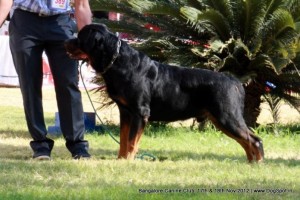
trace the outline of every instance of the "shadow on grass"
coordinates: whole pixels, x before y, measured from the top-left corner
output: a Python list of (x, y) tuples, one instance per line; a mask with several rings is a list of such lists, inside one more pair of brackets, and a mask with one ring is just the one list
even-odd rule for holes
[(0, 129), (0, 136), (3, 138), (18, 138), (31, 139), (31, 137), (28, 131), (21, 130), (17, 130), (5, 129), (6, 130)]
[[(3, 126), (0, 127), (0, 136), (4, 138), (11, 138), (15, 137), (22, 138), (31, 138), (31, 137), (27, 129), (26, 121), (24, 116), (23, 111), (20, 111), (22, 116), (21, 117), (19, 113), (14, 113), (13, 111), (11, 115), (7, 120), (6, 118), (2, 119)], [(51, 125), (51, 126), (54, 125), (55, 122), (54, 117), (45, 117), (45, 123)]]
[[(27, 160), (32, 159), (32, 154), (33, 154), (32, 150), (29, 145), (29, 141), (28, 143), (26, 142), (27, 143), (13, 145), (1, 144), (0, 147), (0, 159), (4, 159), (23, 160)], [(117, 158), (117, 151), (115, 150), (101, 149), (95, 149), (91, 148), (90, 151), (91, 154), (94, 159), (107, 160), (112, 160)], [(55, 144), (51, 153), (51, 157), (54, 159), (72, 159), (71, 154), (67, 149), (65, 146), (55, 146)]]
[[(152, 161), (152, 155), (156, 157), (157, 160), (161, 162), (168, 161), (177, 161), (192, 160), (201, 162), (207, 160), (222, 162), (236, 162), (243, 163), (248, 162), (245, 156), (239, 156), (222, 154), (210, 153), (196, 153), (189, 151), (181, 152), (183, 151), (152, 151), (149, 153), (141, 149), (139, 155), (145, 154), (144, 160)], [(26, 160), (31, 159), (32, 153), (29, 143), (25, 144), (8, 145), (2, 143), (0, 146), (0, 159), (7, 159)], [(113, 160), (117, 159), (118, 149), (104, 149), (100, 147), (94, 147), (90, 148), (90, 152), (93, 158), (93, 159), (106, 160)], [(266, 158), (263, 163), (266, 164), (284, 165), (290, 167), (296, 167), (300, 165), (300, 160), (293, 159), (277, 158)], [(52, 159), (71, 159), (71, 155), (65, 146), (54, 146), (52, 153)]]
[[(148, 150), (140, 149), (138, 156), (145, 156), (141, 159), (152, 161), (154, 156), (158, 161), (162, 162), (167, 160), (172, 161), (193, 160), (197, 161), (210, 160), (222, 162), (238, 162), (243, 163), (248, 162), (245, 155), (234, 155), (226, 154), (222, 152), (218, 153), (208, 152), (210, 153), (196, 153), (192, 151), (168, 150), (161, 150), (157, 151), (149, 149)], [(21, 144), (9, 145), (2, 143), (0, 146), (0, 158), (7, 159), (15, 159), (26, 160), (31, 159), (32, 154), (32, 150), (29, 146), (29, 140), (32, 140), (28, 131), (20, 130), (0, 129), (0, 135), (3, 139), (16, 138), (28, 139), (28, 143), (27, 141), (26, 144)], [(107, 149), (96, 146), (90, 147), (90, 152), (95, 159), (106, 160), (113, 160), (117, 158), (118, 150), (118, 145), (111, 147), (116, 149)], [(300, 159), (290, 159), (282, 157), (276, 158), (266, 158), (263, 163), (270, 164), (282, 164), (291, 167), (300, 165)], [(57, 146), (55, 145), (52, 152), (52, 158), (67, 159), (71, 158), (70, 153), (64, 145)], [(109, 131), (112, 135), (117, 136), (119, 130), (119, 126), (115, 125), (105, 125), (104, 128), (105, 132)], [(52, 136), (51, 138), (55, 140), (63, 138), (61, 136)], [(93, 132), (87, 134), (97, 134), (101, 135), (104, 132)]]
[[(146, 158), (147, 160), (147, 155), (154, 156), (160, 161), (162, 162), (168, 160), (172, 161), (191, 160), (199, 161), (206, 160), (213, 160), (221, 162), (248, 162), (248, 161), (245, 154), (245, 156), (233, 155), (228, 155), (220, 153), (221, 154), (211, 153), (195, 153), (191, 151), (184, 151), (186, 152), (178, 151), (149, 151), (145, 152), (145, 151), (141, 149), (140, 151), (140, 155), (144, 153), (146, 153)], [(300, 164), (300, 160), (295, 159), (277, 158), (264, 158), (266, 159), (262, 162), (265, 164), (281, 164), (285, 165), (289, 167), (299, 166)]]

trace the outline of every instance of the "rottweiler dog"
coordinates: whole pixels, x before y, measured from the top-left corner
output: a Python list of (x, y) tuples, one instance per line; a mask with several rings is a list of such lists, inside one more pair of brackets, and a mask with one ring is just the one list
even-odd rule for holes
[(191, 118), (195, 118), (201, 121), (204, 117), (211, 120), (213, 124), (227, 135), (235, 140), (242, 146), (246, 153), (249, 162), (255, 161), (262, 161), (264, 156), (263, 145), (261, 139), (253, 134), (246, 124), (243, 117), (244, 103), (244, 99), (245, 93), (242, 84), (236, 79), (225, 74), (208, 70), (173, 66), (160, 63), (151, 59), (146, 55), (134, 49), (124, 41), (120, 40), (116, 35), (109, 31), (105, 25), (101, 24), (91, 24), (86, 26), (78, 33), (78, 37), (65, 42), (66, 49), (70, 56), (75, 59), (87, 59), (96, 72), (102, 76), (105, 82), (109, 97), (117, 104), (120, 114), (120, 146), (118, 158), (133, 159), (138, 151), (138, 144), (143, 132), (144, 128), (148, 121), (162, 121), (169, 122)]

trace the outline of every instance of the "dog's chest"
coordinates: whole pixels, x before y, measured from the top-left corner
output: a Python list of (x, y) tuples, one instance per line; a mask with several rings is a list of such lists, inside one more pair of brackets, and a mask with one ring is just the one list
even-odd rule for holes
[(115, 103), (120, 104), (124, 106), (127, 106), (128, 104), (128, 96), (125, 87), (127, 86), (124, 84), (120, 85), (107, 85), (107, 92), (109, 96)]

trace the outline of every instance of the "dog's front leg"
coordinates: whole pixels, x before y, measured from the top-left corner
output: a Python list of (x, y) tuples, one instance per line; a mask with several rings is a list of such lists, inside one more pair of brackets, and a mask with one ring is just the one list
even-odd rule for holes
[(130, 128), (132, 120), (132, 115), (127, 111), (129, 110), (123, 109), (123, 108), (119, 106), (120, 116), (120, 147), (118, 157), (120, 159), (127, 159), (128, 155), (128, 151), (127, 146), (128, 148), (129, 134)]
[(129, 139), (127, 144), (127, 148), (128, 152), (127, 159), (132, 160), (134, 159), (138, 151), (138, 147), (140, 139), (143, 133), (145, 127), (148, 121), (148, 119), (150, 115), (150, 110), (149, 106), (138, 106), (137, 113), (135, 113), (132, 117), (131, 125), (130, 126)]
[(138, 144), (144, 130), (146, 124), (150, 115), (150, 109), (142, 109), (145, 107), (142, 107), (134, 112), (132, 111), (120, 104), (118, 104), (119, 109), (120, 113), (120, 146), (118, 158), (121, 159), (127, 159), (132, 160), (136, 157), (135, 156), (138, 151)]
[(146, 120), (142, 117), (138, 115), (137, 115), (135, 116), (134, 116), (131, 122), (130, 130), (129, 135), (129, 140), (127, 144), (127, 149), (128, 153), (127, 155), (127, 159), (132, 160), (134, 159), (138, 151), (138, 146), (139, 142), (144, 130), (146, 124)]

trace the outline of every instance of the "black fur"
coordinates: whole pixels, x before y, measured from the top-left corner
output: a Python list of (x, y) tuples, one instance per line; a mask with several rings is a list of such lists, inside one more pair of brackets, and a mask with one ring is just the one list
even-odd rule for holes
[[(261, 140), (250, 131), (246, 125), (243, 117), (244, 103), (244, 90), (240, 82), (236, 79), (225, 74), (203, 69), (196, 69), (166, 65), (152, 60), (144, 54), (134, 49), (122, 40), (119, 54), (118, 51), (118, 39), (114, 34), (107, 30), (105, 25), (97, 24), (93, 24), (84, 27), (79, 33), (78, 38), (66, 42), (66, 49), (74, 58), (83, 58), (82, 55), (86, 55), (92, 66), (98, 73), (102, 74), (106, 84), (108, 94), (118, 106), (120, 111), (121, 135), (121, 145), (119, 155), (120, 158), (132, 158), (137, 151), (137, 144), (147, 121), (171, 121), (184, 120), (190, 118), (196, 118), (200, 121), (204, 118), (209, 118), (219, 128), (226, 134), (240, 143), (245, 150), (249, 161), (255, 159), (259, 161), (263, 159), (263, 149)], [(112, 58), (117, 55), (116, 61)], [(111, 66), (111, 61), (115, 61)]]

